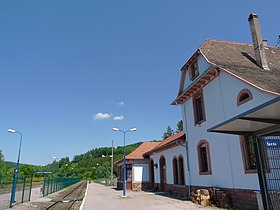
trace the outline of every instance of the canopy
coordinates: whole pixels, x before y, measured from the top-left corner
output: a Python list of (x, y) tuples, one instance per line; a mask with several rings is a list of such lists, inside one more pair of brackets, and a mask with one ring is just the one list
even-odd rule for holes
[(228, 120), (213, 127), (207, 130), (209, 132), (214, 132), (231, 134), (242, 135), (260, 135), (267, 134), (280, 129), (280, 96), (275, 98), (258, 106), (239, 115)]

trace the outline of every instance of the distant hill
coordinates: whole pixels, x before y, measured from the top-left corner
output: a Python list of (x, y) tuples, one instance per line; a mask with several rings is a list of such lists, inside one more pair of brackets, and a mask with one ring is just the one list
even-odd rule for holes
[[(92, 149), (85, 153), (81, 154), (75, 155), (72, 161), (69, 160), (69, 157), (60, 158), (58, 168), (58, 164), (55, 160), (50, 164), (43, 166), (36, 166), (28, 164), (20, 164), (20, 168), (19, 173), (23, 175), (27, 175), (32, 173), (36, 175), (37, 171), (51, 171), (54, 173), (58, 170), (59, 176), (66, 177), (79, 177), (83, 179), (92, 179), (101, 178), (105, 178), (106, 174), (106, 165), (108, 169), (108, 177), (110, 177), (111, 159), (112, 147), (101, 147)], [(114, 148), (114, 159), (113, 172), (115, 177), (117, 174), (117, 166), (115, 163), (123, 158), (124, 146), (119, 146)], [(3, 174), (13, 174), (13, 170), (16, 166), (16, 163), (11, 161), (5, 161), (4, 171), (2, 171)], [(128, 155), (144, 142), (138, 142), (126, 146), (126, 154)], [(1, 168), (0, 172), (1, 173)]]
[[(88, 152), (82, 154), (76, 155), (75, 155), (73, 159), (69, 164), (72, 164), (74, 172), (81, 178), (88, 179), (95, 179), (98, 173), (98, 177), (105, 177), (106, 171), (106, 164), (107, 164), (110, 174), (111, 160), (110, 156), (112, 152), (112, 148), (110, 147), (99, 147), (101, 148), (96, 148), (88, 151)], [(119, 146), (115, 148), (114, 149), (114, 163), (123, 158), (124, 147), (123, 146)], [(136, 142), (138, 143), (131, 144), (126, 146), (126, 153), (127, 155), (133, 151), (143, 143), (144, 142)], [(115, 163), (113, 169), (115, 177), (117, 174), (117, 167)], [(102, 157), (102, 156), (102, 155), (106, 157)]]
[[(9, 161), (5, 161), (4, 165), (9, 166), (7, 167), (15, 168), (16, 167), (16, 163), (14, 162)], [(37, 166), (29, 164), (21, 163), (20, 162), (20, 166), (24, 165), (35, 166), (35, 167)]]

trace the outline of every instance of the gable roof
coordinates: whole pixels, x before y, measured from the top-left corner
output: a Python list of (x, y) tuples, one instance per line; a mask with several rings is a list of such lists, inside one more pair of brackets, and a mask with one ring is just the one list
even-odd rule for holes
[(276, 47), (266, 46), (264, 48), (267, 59), (268, 65), (270, 70), (265, 70), (260, 67), (256, 64), (255, 57), (254, 49), (252, 44), (246, 44), (235, 42), (207, 39), (203, 44), (199, 49), (199, 50), (205, 57), (209, 62), (220, 67), (224, 70), (232, 74), (245, 80), (250, 83), (255, 85), (262, 89), (275, 93), (280, 93), (280, 85), (279, 81), (280, 75), (280, 48)]
[(166, 150), (172, 147), (177, 146), (178, 141), (180, 141), (180, 143), (184, 143), (186, 141), (186, 137), (185, 136), (184, 131), (182, 131), (169, 137), (165, 139), (161, 142), (154, 148), (149, 151), (148, 151), (142, 155), (150, 155), (156, 152), (157, 152), (161, 151)]
[(144, 159), (143, 153), (147, 152), (151, 150), (160, 144), (162, 142), (145, 142), (142, 144), (128, 155), (127, 154), (126, 159)]
[[(203, 43), (182, 68), (182, 73), (179, 92), (177, 98), (170, 104), (173, 105), (182, 104), (194, 93), (200, 88), (206, 85), (214, 79), (219, 73), (219, 71), (224, 71), (249, 84), (263, 91), (265, 91), (275, 95), (280, 95), (280, 85), (279, 81), (280, 75), (280, 47), (263, 46), (265, 51), (268, 64), (270, 70), (264, 70), (256, 64), (254, 48), (252, 44), (246, 44), (242, 43), (218, 40), (208, 39)], [(187, 89), (183, 90), (184, 85), (183, 84), (185, 75), (188, 68), (201, 54), (211, 65), (195, 82), (190, 85)]]

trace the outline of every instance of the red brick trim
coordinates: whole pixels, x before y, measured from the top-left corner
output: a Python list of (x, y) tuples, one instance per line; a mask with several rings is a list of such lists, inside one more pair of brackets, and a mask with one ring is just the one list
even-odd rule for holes
[(248, 154), (247, 153), (245, 140), (244, 136), (240, 136), (240, 144), (242, 156), (243, 163), (244, 169), (244, 173), (247, 174), (257, 173), (257, 169), (250, 169), (249, 166)]
[[(206, 121), (205, 108), (204, 103), (204, 99), (202, 90), (199, 91), (195, 94), (194, 94), (192, 98), (193, 104), (193, 109), (194, 123), (195, 125), (200, 124), (205, 121)], [(200, 97), (201, 97), (202, 109), (202, 119), (197, 119), (197, 115), (198, 109), (197, 111), (196, 100)]]
[(175, 105), (182, 104), (190, 98), (197, 92), (200, 90), (213, 80), (219, 75), (219, 70), (216, 68), (210, 67), (209, 70), (208, 70), (202, 75), (200, 77), (197, 81), (192, 83), (188, 88), (181, 93), (180, 94), (171, 104), (171, 105)]
[(178, 184), (179, 182), (179, 171), (178, 164), (178, 160), (176, 156), (174, 156), (172, 160), (173, 176), (173, 182), (174, 184)]
[[(199, 175), (212, 175), (211, 162), (210, 151), (209, 144), (207, 140), (200, 140), (197, 146), (198, 161), (199, 165)], [(208, 171), (206, 172), (202, 171), (202, 166), (200, 148), (201, 148), (204, 147), (206, 148), (207, 157), (207, 161)]]
[[(185, 176), (184, 163), (184, 159), (183, 155), (180, 154), (178, 157), (178, 175), (179, 185), (185, 185)], [(180, 160), (182, 161), (180, 165)]]

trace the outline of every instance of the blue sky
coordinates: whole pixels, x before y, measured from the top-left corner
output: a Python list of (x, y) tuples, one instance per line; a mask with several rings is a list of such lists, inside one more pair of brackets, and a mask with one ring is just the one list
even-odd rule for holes
[(137, 128), (137, 132), (127, 134), (127, 144), (161, 138), (168, 125), (175, 129), (177, 121), (181, 119), (181, 108), (169, 105), (177, 96), (180, 77), (180, 68), (204, 41), (208, 38), (252, 43), (247, 18), (252, 11), (259, 15), (264, 40), (268, 38), (268, 44), (275, 46), (279, 33), (279, 1), (246, 1), (242, 0), (228, 1), (221, 0), (205, 1), (177, 0), (173, 1), (161, 0), (118, 0), (91, 0), (75, 1), (71, 0), (27, 1), (7, 1), (0, 1), (0, 91), (1, 95), (0, 124), (0, 148), (4, 153), (6, 160), (16, 161), (20, 136), (6, 132), (8, 128), (14, 128), (23, 134), (21, 162), (42, 165), (52, 162), (53, 155), (60, 158), (67, 156), (72, 159), (74, 155), (84, 153), (96, 147), (110, 146), (113, 139), (117, 147), (123, 144), (122, 133), (112, 132), (112, 126), (122, 129)]

